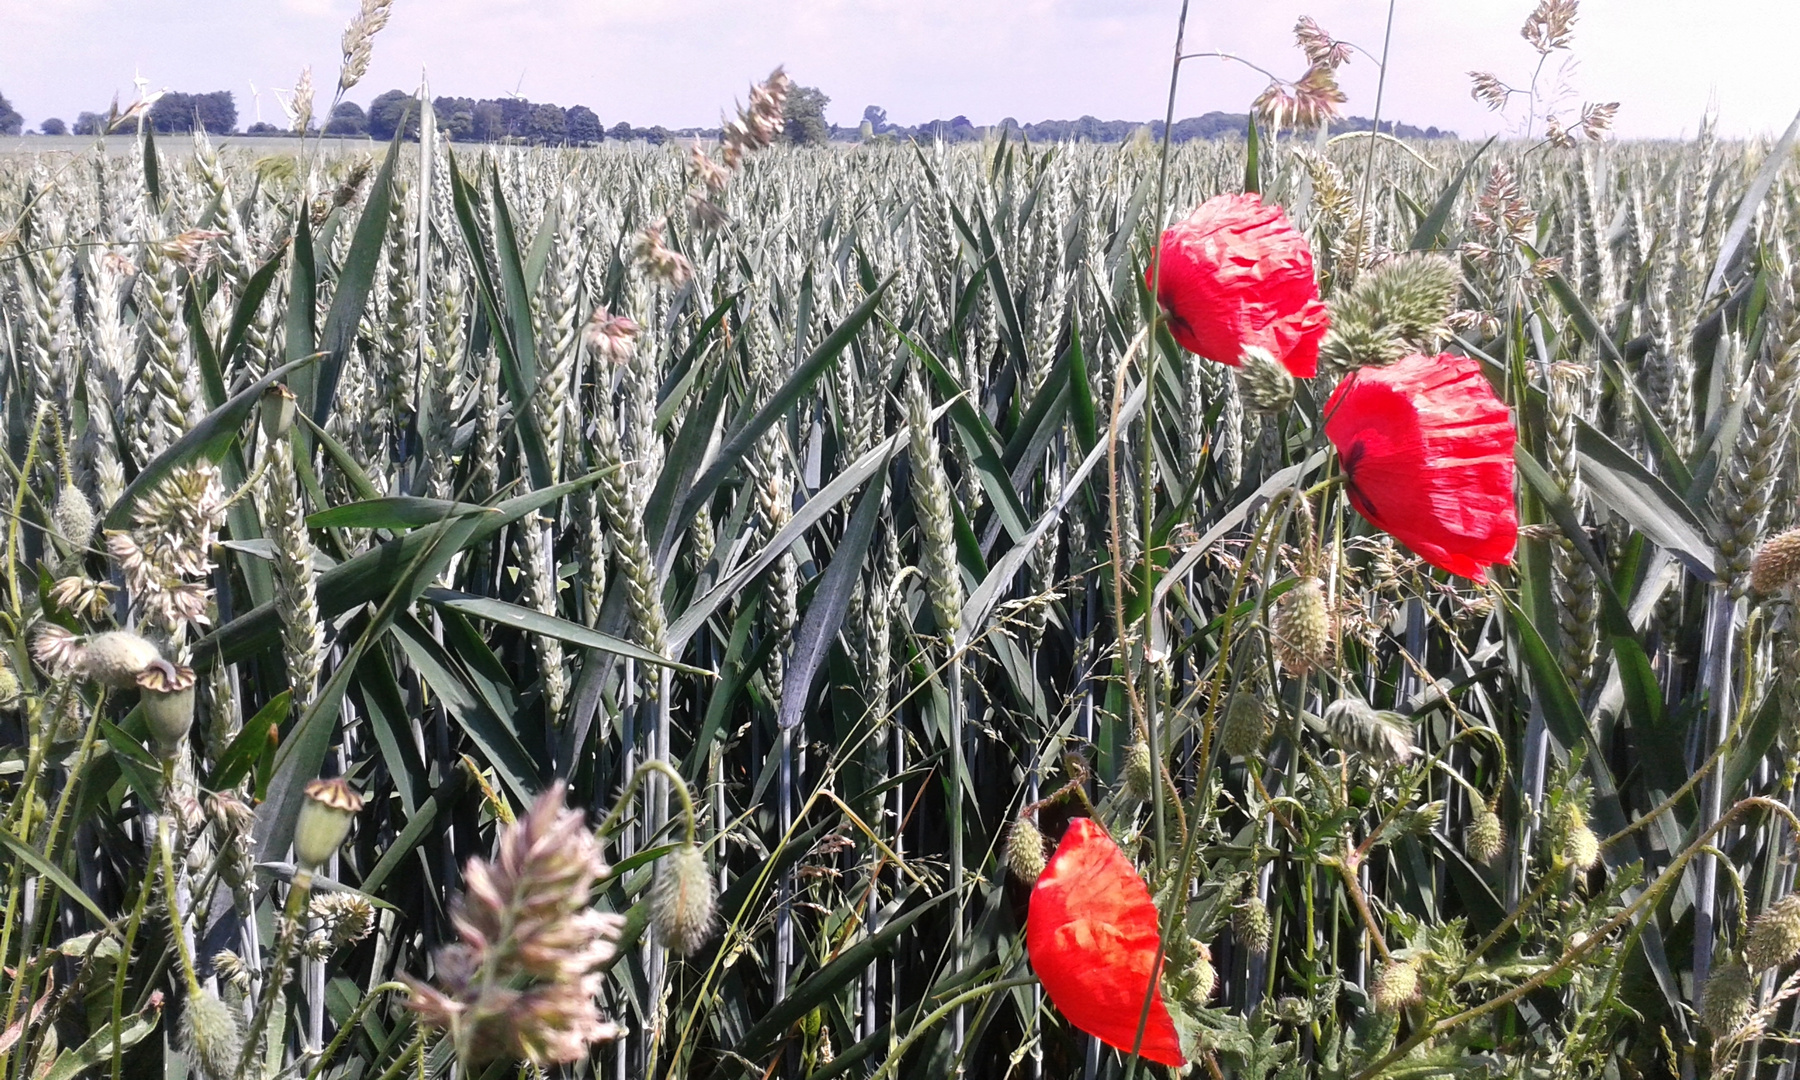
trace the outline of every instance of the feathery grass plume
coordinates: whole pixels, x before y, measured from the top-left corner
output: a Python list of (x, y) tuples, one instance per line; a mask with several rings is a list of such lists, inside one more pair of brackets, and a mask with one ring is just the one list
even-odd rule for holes
[(74, 616), (96, 619), (102, 618), (112, 605), (112, 595), (118, 588), (109, 582), (95, 581), (79, 573), (58, 579), (48, 592), (49, 600)]
[(1293, 402), (1296, 386), (1295, 378), (1266, 350), (1258, 346), (1246, 346), (1240, 365), (1234, 372), (1240, 397), (1249, 410), (1267, 416), (1273, 416), (1285, 412)]
[(692, 955), (711, 939), (716, 929), (717, 917), (714, 880), (704, 855), (694, 843), (679, 844), (675, 850), (659, 861), (650, 897), (650, 913), (660, 941), (678, 955)]
[(1415, 955), (1409, 958), (1391, 960), (1383, 966), (1370, 989), (1370, 999), (1379, 1013), (1395, 1014), (1419, 999), (1421, 958)]
[(1296, 676), (1302, 676), (1331, 663), (1333, 622), (1324, 594), (1323, 582), (1314, 576), (1300, 580), (1277, 600), (1271, 630), (1276, 655), (1285, 671)]
[(1413, 741), (1410, 723), (1400, 713), (1372, 708), (1368, 703), (1357, 697), (1343, 697), (1328, 705), (1322, 717), (1328, 738), (1336, 746), (1347, 753), (1361, 753), (1377, 766), (1403, 764), (1418, 753)]
[(785, 101), (794, 86), (781, 67), (777, 67), (764, 82), (752, 88), (749, 107), (740, 107), (736, 118), (723, 121), (721, 132), (721, 153), (726, 166), (733, 170), (740, 168), (749, 154), (769, 146), (783, 130)]
[(204, 463), (174, 468), (134, 506), (132, 530), (107, 532), (107, 551), (123, 575), (133, 606), (154, 627), (178, 641), (189, 625), (209, 625), (211, 553), (228, 504), (217, 467)]
[(911, 451), (911, 486), (921, 534), (921, 561), (934, 618), (941, 633), (952, 637), (960, 627), (963, 587), (955, 544), (950, 489), (931, 424), (929, 398), (916, 370), (909, 370), (906, 378), (905, 403)]
[(1790, 893), (1773, 903), (1752, 922), (1745, 942), (1745, 955), (1751, 970), (1759, 972), (1771, 968), (1783, 966), (1800, 956), (1800, 894)]
[(366, 74), (371, 60), (373, 39), (387, 24), (390, 17), (393, 0), (362, 0), (359, 9), (345, 29), (341, 38), (342, 57), (337, 89), (339, 96), (355, 86)]
[(192, 1069), (204, 1080), (233, 1080), (243, 1047), (243, 1035), (237, 1014), (213, 992), (196, 987), (191, 989), (186, 998), (180, 1024), (179, 1042)]
[(1044, 837), (1028, 813), (1022, 813), (1015, 817), (1007, 833), (1005, 857), (1006, 865), (1018, 880), (1027, 885), (1033, 885), (1043, 872), (1047, 862)]
[(1485, 802), (1476, 801), (1466, 836), (1466, 850), (1471, 859), (1482, 865), (1490, 865), (1505, 851), (1505, 840), (1503, 824), (1499, 817)]
[(365, 938), (374, 929), (375, 909), (368, 899), (358, 894), (334, 891), (311, 896), (308, 912), (313, 925), (300, 945), (302, 954), (312, 959), (325, 959), (338, 950)]
[(1738, 1030), (1750, 1017), (1754, 1004), (1756, 986), (1750, 969), (1743, 963), (1734, 960), (1718, 966), (1711, 971), (1704, 986), (1699, 1012), (1702, 1025), (1716, 1038), (1723, 1038)]
[(1521, 28), (1520, 35), (1542, 56), (1556, 50), (1566, 50), (1570, 47), (1573, 25), (1578, 15), (1578, 0), (1540, 0)]
[(694, 277), (694, 269), (688, 258), (666, 246), (663, 237), (666, 221), (646, 225), (639, 235), (633, 252), (639, 269), (651, 278), (671, 287), (681, 287)]
[(452, 918), (460, 939), (434, 953), (435, 988), (409, 976), (410, 1004), (422, 1023), (448, 1032), (460, 1062), (466, 1066), (502, 1059), (524, 1059), (538, 1066), (573, 1061), (586, 1055), (590, 1045), (619, 1037), (619, 1026), (604, 1020), (595, 1000), (605, 980), (600, 968), (615, 957), (626, 923), (623, 915), (598, 913), (588, 906), (593, 885), (611, 872), (580, 812), (565, 808), (561, 783), (547, 789), (523, 818), (502, 829), (492, 862), (473, 856), (463, 868), (467, 892), (453, 907)]
[[(291, 693), (290, 711), (301, 716), (314, 699), (325, 650), (325, 630), (316, 595), (316, 575), (313, 564), (314, 552), (290, 439), (285, 435), (269, 439), (265, 447), (261, 515), (263, 528), (269, 537), (276, 591), (276, 609), (282, 624), (282, 654)], [(287, 404), (277, 395), (278, 411)]]
[(1220, 725), (1218, 737), (1221, 752), (1229, 757), (1248, 757), (1259, 752), (1267, 738), (1270, 723), (1269, 712), (1260, 696), (1252, 691), (1240, 690), (1229, 697)]
[(1231, 916), (1231, 927), (1238, 942), (1249, 952), (1256, 955), (1266, 954), (1272, 938), (1272, 921), (1266, 905), (1251, 887), (1233, 906)]

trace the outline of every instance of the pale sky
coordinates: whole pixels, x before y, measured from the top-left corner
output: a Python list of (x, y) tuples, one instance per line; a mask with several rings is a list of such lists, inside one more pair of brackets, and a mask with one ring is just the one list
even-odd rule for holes
[[(1179, 0), (396, 0), (392, 22), (376, 41), (370, 74), (348, 96), (364, 104), (383, 89), (416, 87), (423, 66), (434, 93), (488, 98), (516, 91), (533, 100), (589, 105), (605, 124), (708, 126), (776, 63), (831, 96), (830, 119), (853, 126), (869, 103), (884, 106), (893, 122), (910, 124), (962, 114), (981, 126), (1003, 119), (1151, 119), (1163, 115)], [(31, 125), (132, 99), (134, 74), (160, 89), (236, 92), (241, 126), (260, 116), (277, 124), (283, 119), (270, 89), (290, 86), (308, 63), (326, 100), (338, 74), (340, 34), (357, 0), (0, 0), (0, 88)], [(1570, 102), (1619, 100), (1616, 128), (1623, 137), (1691, 136), (1706, 109), (1717, 108), (1722, 132), (1734, 135), (1779, 132), (1800, 108), (1800, 81), (1791, 78), (1800, 7), (1796, 0), (1584, 0), (1575, 30)], [(1508, 123), (1469, 98), (1467, 70), (1488, 68), (1513, 85), (1528, 83), (1536, 56), (1517, 34), (1533, 0), (1396, 0), (1384, 117), (1479, 136), (1507, 130)], [(1380, 55), (1387, 0), (1193, 0), (1186, 49), (1232, 51), (1291, 79), (1305, 68), (1290, 31), (1298, 15), (1311, 14), (1331, 33)], [(1176, 116), (1245, 109), (1267, 79), (1236, 64), (1192, 59), (1184, 65)], [(1368, 116), (1374, 107), (1377, 65), (1360, 54), (1340, 73), (1351, 114)], [(1555, 83), (1564, 54), (1557, 53), (1540, 84)]]

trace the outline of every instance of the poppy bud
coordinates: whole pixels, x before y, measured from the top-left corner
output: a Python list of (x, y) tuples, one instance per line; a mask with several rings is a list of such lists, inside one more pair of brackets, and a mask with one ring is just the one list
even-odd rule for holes
[(1599, 839), (1589, 826), (1585, 807), (1578, 800), (1570, 799), (1560, 806), (1552, 823), (1557, 855), (1577, 870), (1587, 871), (1599, 862), (1600, 848)]
[(1044, 838), (1028, 814), (1022, 814), (1015, 819), (1008, 833), (1006, 855), (1008, 868), (1021, 881), (1027, 884), (1034, 884), (1045, 869)]
[(1505, 844), (1503, 826), (1499, 816), (1484, 803), (1476, 803), (1466, 839), (1467, 854), (1475, 861), (1483, 865), (1489, 865), (1504, 852)]
[(1317, 577), (1307, 577), (1278, 598), (1272, 626), (1275, 650), (1283, 668), (1292, 675), (1301, 676), (1330, 663), (1332, 622), (1324, 595), (1322, 582)]
[(1153, 792), (1154, 770), (1148, 746), (1142, 739), (1133, 742), (1128, 749), (1122, 772), (1122, 785), (1125, 796), (1139, 803), (1149, 800)]
[(1266, 415), (1275, 415), (1286, 411), (1293, 402), (1296, 384), (1294, 377), (1265, 350), (1259, 347), (1252, 346), (1245, 349), (1237, 374), (1238, 389), (1245, 406), (1254, 412)]
[(1154, 288), (1167, 317), (1170, 333), (1182, 347), (1207, 359), (1234, 367), (1241, 363), (1249, 346), (1260, 348), (1296, 378), (1310, 378), (1316, 374), (1320, 342), (1329, 324), (1328, 312), (1320, 300), (1310, 248), (1279, 207), (1267, 205), (1254, 193), (1213, 197), (1162, 234), (1156, 260), (1146, 269), (1146, 284)]
[(1240, 944), (1252, 954), (1261, 955), (1266, 954), (1272, 938), (1272, 922), (1266, 905), (1254, 892), (1250, 892), (1237, 902), (1232, 911), (1231, 924), (1233, 932)]
[(1403, 960), (1391, 961), (1382, 968), (1370, 990), (1370, 997), (1378, 1012), (1393, 1014), (1413, 1003), (1419, 996), (1419, 959), (1415, 957)]
[(22, 697), (22, 688), (19, 680), (9, 664), (0, 657), (0, 712), (11, 712), (17, 710)]
[(1184, 991), (1181, 997), (1182, 1004), (1189, 1012), (1196, 1012), (1208, 1006), (1216, 987), (1217, 974), (1211, 960), (1211, 952), (1206, 944), (1195, 939), (1190, 939), (1190, 946), (1194, 954), (1180, 976)]
[(235, 1076), (242, 1049), (242, 1035), (235, 1013), (215, 994), (204, 989), (188, 993), (180, 1025), (180, 1041), (189, 1062), (202, 1080), (230, 1080)]
[(1705, 983), (1699, 1012), (1704, 1027), (1717, 1038), (1725, 1037), (1741, 1028), (1751, 1013), (1755, 988), (1751, 973), (1744, 963), (1730, 962), (1713, 969)]
[(311, 870), (325, 863), (343, 843), (356, 815), (362, 809), (363, 799), (341, 778), (312, 780), (305, 786), (305, 795), (295, 828), (293, 844), (297, 864), (303, 870)]
[(1229, 757), (1247, 757), (1260, 751), (1266, 739), (1268, 730), (1268, 714), (1259, 695), (1240, 690), (1229, 699), (1219, 733), (1220, 750)]
[(101, 633), (88, 638), (81, 647), (75, 666), (90, 679), (116, 689), (125, 689), (136, 685), (137, 676), (163, 659), (154, 643), (130, 631), (116, 630)]
[(292, 427), (297, 410), (297, 397), (285, 384), (276, 383), (268, 387), (262, 394), (259, 413), (260, 424), (265, 435), (271, 441), (285, 438)]
[(1337, 700), (1327, 707), (1322, 718), (1329, 738), (1341, 751), (1361, 753), (1377, 766), (1403, 763), (1416, 753), (1408, 721), (1398, 713), (1374, 709), (1360, 698), (1346, 697)]
[(1785, 965), (1800, 955), (1800, 894), (1790, 893), (1765, 910), (1751, 925), (1746, 942), (1746, 958), (1752, 969), (1759, 971)]
[(713, 880), (703, 853), (693, 843), (684, 843), (661, 860), (651, 896), (651, 916), (661, 941), (676, 954), (685, 955), (695, 952), (713, 936), (716, 910)]
[(1753, 559), (1750, 571), (1750, 586), (1755, 592), (1766, 595), (1774, 593), (1800, 579), (1800, 529), (1793, 529), (1769, 539), (1760, 546)]
[(192, 725), (194, 716), (196, 676), (192, 669), (160, 660), (138, 674), (136, 680), (140, 693), (140, 704), (159, 754), (167, 760), (176, 756)]
[(85, 494), (75, 484), (65, 484), (58, 494), (52, 513), (53, 520), (59, 534), (74, 548), (78, 550), (86, 547), (92, 539), (98, 523), (95, 513)]

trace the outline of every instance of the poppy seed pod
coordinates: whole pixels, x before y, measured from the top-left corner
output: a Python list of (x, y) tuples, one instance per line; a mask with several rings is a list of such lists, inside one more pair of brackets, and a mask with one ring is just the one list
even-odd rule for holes
[(1436, 567), (1484, 583), (1488, 565), (1510, 564), (1518, 533), (1513, 456), (1516, 432), (1511, 415), (1487, 381), (1477, 360), (1445, 354), (1434, 357), (1414, 354), (1386, 367), (1362, 368), (1349, 375), (1325, 405), (1325, 431), (1338, 453), (1350, 502), (1361, 515)]
[(310, 870), (326, 862), (341, 846), (348, 834), (350, 826), (363, 804), (362, 797), (341, 778), (312, 780), (305, 787), (305, 794), (295, 827), (293, 843), (296, 861), (300, 868)]
[(263, 392), (260, 403), (259, 419), (263, 432), (268, 439), (275, 440), (285, 438), (292, 426), (297, 410), (297, 397), (285, 384), (275, 383)]
[(140, 703), (157, 750), (163, 758), (172, 758), (176, 756), (192, 725), (194, 719), (196, 675), (191, 668), (161, 660), (139, 673), (136, 679), (140, 692)]
[(1330, 323), (1326, 306), (1321, 302), (1310, 249), (1303, 235), (1293, 227), (1280, 207), (1265, 205), (1257, 194), (1215, 196), (1162, 234), (1157, 261), (1146, 270), (1146, 284), (1155, 289), (1174, 339), (1184, 348), (1207, 359), (1234, 367), (1239, 366), (1248, 347), (1260, 347), (1296, 378), (1311, 378), (1316, 374), (1320, 343)]
[(1158, 911), (1140, 874), (1098, 823), (1086, 817), (1073, 820), (1033, 891), (1027, 921), (1027, 948), (1030, 962), (1052, 1003), (1074, 1027), (1128, 1053), (1137, 1041), (1140, 1017), (1147, 994), (1150, 1004), (1139, 1050), (1144, 1059), (1178, 1068), (1186, 1063), (1174, 1023), (1162, 998), (1157, 961), (1160, 947)]
[(677, 954), (688, 955), (698, 950), (713, 936), (716, 908), (713, 879), (702, 852), (691, 842), (678, 847), (660, 862), (651, 897), (651, 915), (661, 941)]

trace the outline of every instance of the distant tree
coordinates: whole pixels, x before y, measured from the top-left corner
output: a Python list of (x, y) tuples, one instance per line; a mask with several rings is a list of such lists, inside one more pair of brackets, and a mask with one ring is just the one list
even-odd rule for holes
[(622, 121), (607, 131), (607, 137), (611, 139), (625, 141), (631, 140), (635, 134), (629, 122)]
[(634, 133), (636, 137), (644, 139), (652, 145), (661, 146), (675, 139), (675, 133), (661, 125), (654, 125), (647, 129), (636, 129)]
[(569, 144), (585, 146), (601, 142), (605, 136), (604, 130), (596, 114), (586, 106), (578, 105), (569, 108), (566, 112), (566, 137)]
[(525, 121), (522, 134), (529, 142), (539, 145), (560, 145), (567, 139), (567, 122), (564, 110), (553, 104), (545, 103), (534, 106)]
[(50, 118), (43, 121), (40, 126), (40, 131), (43, 135), (52, 136), (60, 136), (68, 134), (68, 128), (64, 121), (58, 118)]
[(78, 116), (72, 130), (75, 135), (103, 135), (107, 117), (91, 111), (82, 111)]
[(500, 102), (491, 100), (482, 100), (475, 104), (472, 113), (471, 139), (480, 142), (492, 142), (500, 140), (506, 136), (504, 112)]
[(503, 136), (510, 138), (525, 138), (530, 115), (535, 107), (533, 103), (522, 98), (510, 97), (497, 100), (502, 112)]
[(268, 122), (258, 121), (250, 125), (246, 130), (246, 134), (262, 136), (282, 136), (287, 134), (287, 129)]
[(201, 127), (210, 134), (228, 134), (236, 130), (237, 122), (237, 112), (234, 95), (231, 91), (222, 90), (204, 94), (192, 95), (193, 110)]
[(0, 135), (19, 135), (22, 129), (23, 121), (22, 115), (17, 112), (3, 94), (0, 94)]
[(368, 118), (361, 106), (349, 101), (339, 103), (334, 109), (324, 129), (325, 135), (356, 136), (366, 135), (368, 131)]
[(152, 105), (149, 114), (150, 125), (158, 134), (183, 133), (190, 132), (194, 129), (195, 115), (195, 103), (192, 94), (171, 91), (164, 94)]
[(433, 107), (439, 131), (453, 141), (462, 142), (474, 139), (476, 102), (472, 98), (438, 97), (433, 100)]
[(404, 91), (391, 90), (376, 97), (371, 103), (367, 112), (368, 133), (377, 141), (386, 141), (392, 139), (396, 131), (404, 129), (404, 138), (416, 139), (418, 134), (419, 112), (417, 99)]
[(796, 145), (822, 145), (829, 141), (830, 129), (825, 117), (825, 109), (831, 99), (816, 87), (795, 86), (786, 100), (784, 141)]

